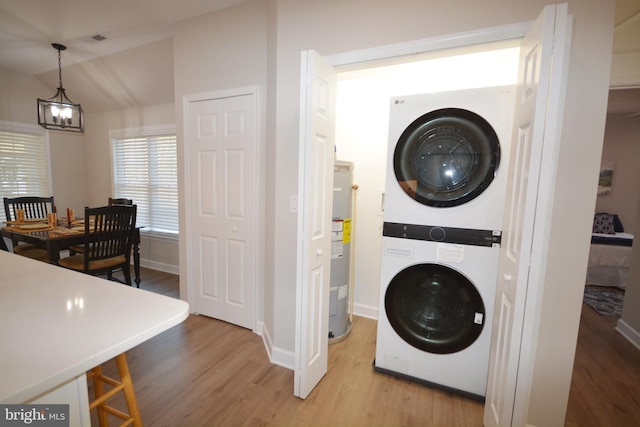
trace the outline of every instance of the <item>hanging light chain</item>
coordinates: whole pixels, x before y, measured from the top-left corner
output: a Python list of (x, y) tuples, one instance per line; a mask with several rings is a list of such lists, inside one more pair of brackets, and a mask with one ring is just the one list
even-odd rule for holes
[(62, 84), (61, 63), (61, 49), (59, 48), (57, 48), (58, 52), (58, 56), (59, 74), (59, 87), (62, 88)]

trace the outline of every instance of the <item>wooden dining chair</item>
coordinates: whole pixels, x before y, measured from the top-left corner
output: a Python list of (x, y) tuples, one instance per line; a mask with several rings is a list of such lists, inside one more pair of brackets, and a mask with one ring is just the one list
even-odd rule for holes
[[(133, 200), (125, 198), (114, 198), (108, 197), (108, 206), (120, 205), (124, 205), (129, 206), (133, 205)], [(79, 254), (84, 252), (83, 245), (73, 245), (69, 249), (71, 255)], [(111, 272), (109, 272), (109, 279), (113, 278)]]
[(130, 260), (133, 238), (136, 225), (136, 218), (137, 206), (114, 205), (94, 208), (86, 207), (84, 216), (85, 226), (83, 253), (70, 256), (59, 261), (59, 265), (71, 269), (93, 275), (109, 273), (117, 269), (122, 269), (126, 285), (131, 285)]
[[(54, 197), (45, 197), (23, 196), (11, 198), (3, 197), (5, 214), (7, 221), (17, 221), (17, 210), (22, 209), (25, 213), (25, 219), (29, 220), (38, 219), (46, 219), (49, 213), (55, 211)], [(18, 242), (12, 239), (13, 252), (17, 254), (42, 261), (50, 262), (46, 250), (32, 244)]]
[(133, 205), (133, 201), (132, 199), (122, 198), (113, 198), (109, 197), (108, 201), (108, 205), (112, 206), (113, 205)]

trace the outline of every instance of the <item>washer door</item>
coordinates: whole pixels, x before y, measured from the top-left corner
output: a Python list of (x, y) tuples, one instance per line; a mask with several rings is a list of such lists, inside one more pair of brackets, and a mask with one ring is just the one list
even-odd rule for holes
[(494, 178), (500, 162), (500, 149), (497, 134), (488, 122), (480, 116), (470, 111), (454, 108), (449, 108), (432, 111), (418, 118), (406, 128), (397, 142), (393, 159), (396, 178), (402, 189), (411, 197), (422, 204), (434, 207), (450, 207), (463, 204), (477, 197), (487, 188)]
[(439, 264), (419, 264), (408, 267), (396, 275), (389, 284), (385, 296), (385, 307), (388, 320), (395, 331), (401, 338), (414, 347), (430, 353), (445, 354), (458, 352), (468, 347), (479, 337), (484, 325), (485, 308), (481, 296), (471, 281), (458, 271)]

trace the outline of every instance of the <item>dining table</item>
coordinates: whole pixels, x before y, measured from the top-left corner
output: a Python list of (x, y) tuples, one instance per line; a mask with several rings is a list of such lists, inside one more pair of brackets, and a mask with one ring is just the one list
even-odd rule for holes
[[(67, 250), (73, 246), (84, 244), (84, 236), (85, 230), (84, 221), (81, 219), (74, 220), (70, 223), (64, 224), (61, 222), (54, 226), (49, 226), (47, 219), (34, 219), (22, 222), (14, 221), (6, 221), (5, 225), (0, 231), (3, 236), (9, 238), (13, 242), (22, 242), (35, 245), (46, 250), (51, 263), (57, 265), (60, 259), (60, 254), (62, 250)], [(140, 229), (145, 227), (136, 226), (132, 241), (132, 248), (134, 271), (134, 281), (138, 289), (141, 281), (140, 274), (140, 255), (139, 251), (140, 237)]]

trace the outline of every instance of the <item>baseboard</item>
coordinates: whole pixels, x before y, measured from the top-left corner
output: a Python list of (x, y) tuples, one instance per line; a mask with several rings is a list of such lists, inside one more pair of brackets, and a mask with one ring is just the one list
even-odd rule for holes
[(357, 316), (363, 317), (375, 320), (377, 320), (378, 316), (378, 307), (371, 306), (367, 305), (354, 303), (353, 308), (353, 314)]
[(143, 267), (168, 273), (179, 275), (179, 266), (162, 263), (146, 259), (140, 258), (140, 265)]
[(264, 322), (260, 321), (258, 321), (255, 326), (254, 333), (257, 335), (261, 336), (263, 335), (264, 327)]
[(285, 351), (276, 347), (273, 347), (272, 341), (268, 329), (263, 326), (262, 329), (262, 336), (264, 345), (271, 363), (294, 371), (295, 361), (295, 354), (289, 351)]
[(636, 347), (640, 350), (640, 333), (637, 331), (623, 320), (619, 319), (615, 328), (618, 332)]

